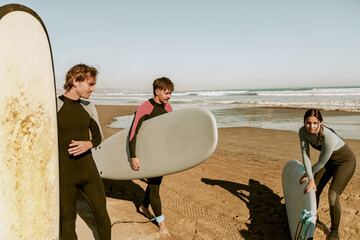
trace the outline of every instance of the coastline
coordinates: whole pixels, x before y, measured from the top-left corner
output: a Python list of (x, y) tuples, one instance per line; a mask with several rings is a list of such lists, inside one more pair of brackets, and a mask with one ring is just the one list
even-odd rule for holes
[[(121, 130), (123, 128), (110, 128), (106, 126), (115, 121), (115, 117), (125, 116), (134, 114), (138, 107), (137, 105), (96, 105), (105, 139), (115, 133)], [(237, 112), (235, 113), (240, 114), (247, 114), (256, 112), (257, 113), (263, 113), (264, 118), (268, 118), (270, 117), (279, 115), (284, 116), (285, 120), (297, 120), (294, 126), (301, 126), (302, 118), (303, 115), (307, 109), (305, 108), (297, 108), (265, 107), (255, 107), (253, 108), (230, 108), (226, 110)], [(335, 111), (329, 110), (321, 110), (322, 113), (325, 120), (325, 125), (327, 125), (327, 118), (336, 118), (346, 116), (353, 116), (360, 119), (360, 112)], [(271, 129), (278, 130), (273, 128), (265, 128), (257, 126), (254, 123), (253, 126), (242, 126), (239, 128), (246, 127), (265, 129)], [(290, 130), (289, 128), (285, 131), (290, 131), (297, 132), (300, 127), (295, 127)], [(221, 111), (214, 110), (214, 114), (221, 114), (222, 109)], [(357, 140), (355, 139), (343, 137), (341, 134), (339, 135), (348, 140)], [(335, 127), (334, 127), (336, 131), (340, 130)], [(251, 119), (247, 119), (250, 120), (255, 121), (257, 120)], [(227, 127), (221, 127), (224, 128), (229, 128)]]
[(114, 118), (116, 117), (128, 115), (133, 115), (136, 110), (137, 110), (138, 106), (132, 105), (124, 105), (120, 106), (116, 105), (95, 105), (97, 110), (101, 127), (102, 130), (104, 135), (104, 139), (108, 138), (108, 137), (123, 129), (115, 128), (111, 128), (106, 125), (108, 125), (115, 120)]
[[(301, 160), (301, 156), (298, 137), (296, 131), (277, 130), (248, 127), (230, 127), (228, 128), (219, 128), (219, 138), (218, 145), (214, 153), (208, 160), (196, 167), (180, 173), (165, 176), (161, 189), (163, 209), (167, 225), (172, 235), (171, 239), (290, 239), (283, 196), (281, 178), (282, 170), (287, 161), (294, 159)], [(108, 210), (112, 222), (121, 221), (112, 227), (113, 239), (160, 239), (155, 225), (151, 223), (145, 223), (147, 219), (135, 211), (141, 203), (146, 185), (142, 180), (126, 181), (118, 181), (104, 180), (107, 197)], [(360, 174), (358, 166), (354, 175), (341, 197), (342, 209), (342, 217), (340, 229), (340, 237), (344, 239), (355, 239), (360, 232)], [(133, 114), (138, 106), (106, 106), (98, 105), (97, 108), (102, 129), (106, 138), (122, 129), (112, 129), (106, 126), (112, 122), (114, 117)], [(330, 221), (326, 187), (321, 197), (319, 213), (322, 222), (329, 225)], [(360, 140), (344, 139), (359, 160), (360, 158)], [(78, 231), (79, 239), (90, 239), (87, 227), (79, 224)], [(325, 234), (318, 228), (315, 233), (315, 239), (326, 239)], [(318, 152), (311, 151), (312, 158), (317, 160)], [(298, 110), (301, 118), (304, 110)]]

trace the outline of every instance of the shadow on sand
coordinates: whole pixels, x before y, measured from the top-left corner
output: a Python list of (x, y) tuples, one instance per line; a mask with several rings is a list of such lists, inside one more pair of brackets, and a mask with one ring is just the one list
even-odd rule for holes
[(285, 205), (281, 203), (282, 197), (274, 193), (271, 189), (255, 180), (251, 179), (249, 181), (249, 185), (242, 184), (228, 181), (203, 178), (201, 181), (209, 185), (217, 185), (225, 189), (243, 201), (249, 209), (250, 217), (249, 216), (250, 223), (246, 223), (248, 230), (240, 230), (240, 233), (243, 238), (247, 240), (260, 239), (279, 239), (277, 240), (286, 239), (291, 239), (286, 212)]
[(145, 195), (145, 193), (143, 189), (139, 185), (135, 183), (131, 180), (117, 180), (101, 179), (103, 180), (106, 196), (112, 198), (134, 202), (133, 203), (137, 210), (140, 206)]
[[(107, 197), (109, 197), (121, 200), (131, 201), (134, 203), (135, 211), (139, 208), (145, 195), (144, 191), (141, 187), (130, 180), (123, 180), (125, 181), (116, 180), (102, 179), (104, 186), (105, 192)], [(96, 221), (92, 213), (92, 207), (88, 202), (86, 194), (79, 190), (78, 192), (77, 201), (76, 205), (77, 213), (84, 221), (87, 225), (92, 231), (95, 240), (99, 240), (100, 239), (98, 235)], [(125, 222), (132, 222), (130, 221), (122, 221)]]

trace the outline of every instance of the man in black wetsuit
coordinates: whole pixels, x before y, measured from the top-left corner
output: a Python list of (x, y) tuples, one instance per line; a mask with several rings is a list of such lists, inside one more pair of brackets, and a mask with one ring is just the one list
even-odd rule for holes
[[(111, 240), (111, 223), (106, 208), (106, 198), (103, 184), (94, 161), (92, 157), (91, 148), (98, 146), (102, 139), (102, 134), (95, 106), (88, 101), (84, 100), (89, 98), (91, 94), (95, 89), (96, 79), (98, 71), (93, 67), (82, 64), (78, 64), (73, 67), (67, 72), (66, 79), (64, 86), (65, 91), (64, 95), (58, 97), (58, 120), (60, 168), (60, 198), (61, 220), (61, 234), (62, 240), (74, 240), (78, 238), (75, 231), (76, 209), (77, 193), (78, 189), (82, 190), (86, 195), (90, 205), (91, 205), (98, 229), (98, 233), (101, 240)], [(90, 137), (89, 129), (91, 133)]]
[[(130, 129), (129, 146), (133, 170), (138, 171), (140, 167), (140, 162), (136, 155), (136, 137), (143, 121), (160, 115), (172, 111), (172, 109), (168, 101), (171, 97), (171, 94), (174, 89), (174, 85), (171, 80), (165, 77), (156, 79), (153, 83), (153, 91), (154, 97), (140, 105), (136, 113)], [(145, 196), (143, 203), (138, 210), (149, 218), (153, 218), (148, 209), (150, 203), (154, 212), (156, 220), (159, 226), (159, 231), (161, 236), (171, 236), (167, 228), (164, 220), (164, 216), (162, 212), (161, 203), (159, 192), (159, 188), (163, 178), (161, 175), (160, 177), (150, 178), (147, 179), (148, 185), (146, 189)]]

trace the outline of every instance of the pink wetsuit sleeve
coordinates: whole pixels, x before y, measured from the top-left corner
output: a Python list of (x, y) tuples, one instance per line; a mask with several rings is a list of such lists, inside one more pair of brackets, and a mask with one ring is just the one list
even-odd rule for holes
[(173, 111), (171, 105), (170, 104), (166, 104), (165, 107), (164, 107), (167, 112), (172, 112)]
[(131, 141), (135, 135), (136, 130), (139, 123), (139, 121), (143, 116), (148, 115), (152, 112), (153, 108), (153, 105), (148, 101), (147, 101), (140, 105), (135, 115), (135, 117), (133, 123), (131, 127), (131, 131), (129, 141)]

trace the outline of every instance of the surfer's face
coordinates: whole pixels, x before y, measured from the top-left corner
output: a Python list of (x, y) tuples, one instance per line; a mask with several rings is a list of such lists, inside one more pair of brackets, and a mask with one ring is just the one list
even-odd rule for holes
[(314, 116), (310, 116), (305, 120), (304, 124), (306, 129), (310, 134), (314, 134), (318, 133), (322, 122), (317, 118)]
[(167, 102), (169, 101), (171, 97), (172, 91), (167, 89), (163, 90), (157, 89), (155, 91), (157, 95), (156, 96), (161, 104), (169, 103)]
[(77, 82), (74, 84), (76, 88), (76, 92), (78, 93), (79, 97), (86, 99), (87, 99), (90, 97), (91, 93), (95, 91), (96, 79), (97, 78), (91, 77), (87, 77), (84, 81), (80, 82)]

